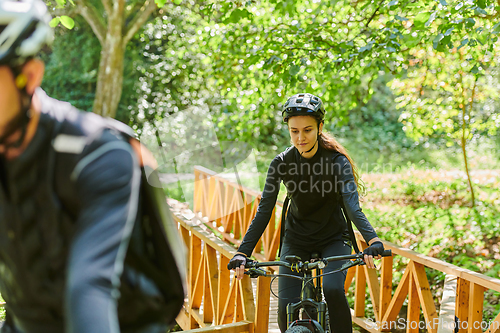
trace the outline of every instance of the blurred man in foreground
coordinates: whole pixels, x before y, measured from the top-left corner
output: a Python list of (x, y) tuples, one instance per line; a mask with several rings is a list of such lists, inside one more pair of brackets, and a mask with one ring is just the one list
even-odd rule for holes
[(155, 165), (142, 157), (140, 146), (130, 129), (121, 123), (77, 110), (69, 104), (50, 98), (39, 87), (44, 75), (44, 63), (33, 57), (52, 40), (52, 31), (48, 24), (50, 17), (42, 0), (0, 1), (0, 293), (6, 302), (6, 320), (0, 332), (36, 333), (41, 332), (164, 332), (176, 316), (183, 301), (183, 259), (176, 229), (160, 188), (151, 187), (147, 180), (153, 181)]

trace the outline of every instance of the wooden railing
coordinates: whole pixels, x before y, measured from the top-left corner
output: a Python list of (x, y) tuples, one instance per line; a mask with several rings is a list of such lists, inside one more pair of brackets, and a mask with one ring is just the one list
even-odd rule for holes
[(252, 284), (249, 277), (245, 275), (241, 281), (231, 279), (227, 264), (234, 254), (234, 249), (219, 239), (196, 218), (188, 220), (178, 213), (173, 215), (178, 223), (180, 232), (188, 250), (188, 298), (183, 309), (177, 319), (178, 324), (185, 330), (193, 330), (190, 332), (202, 332), (215, 330), (220, 333), (257, 332), (268, 332), (269, 304), (270, 299), (269, 278), (262, 278), (257, 281), (257, 290), (254, 298)]
[[(257, 210), (260, 194), (221, 177), (203, 167), (195, 167), (194, 212), (205, 216), (205, 221), (198, 219), (196, 225), (177, 216), (180, 231), (189, 249), (189, 272), (188, 276), (189, 294), (184, 310), (178, 320), (184, 330), (200, 327), (198, 331), (231, 332), (267, 332), (269, 296), (269, 282), (259, 277), (258, 299), (254, 299), (247, 276), (240, 282), (231, 281), (226, 266), (229, 259), (235, 254), (235, 249), (222, 241), (239, 244)], [(354, 322), (372, 332), (384, 332), (403, 325), (408, 333), (412, 333), (424, 329), (431, 333), (437, 333), (439, 318), (425, 269), (434, 269), (457, 277), (455, 313), (461, 323), (459, 333), (481, 333), (484, 329), (488, 333), (500, 333), (500, 313), (491, 322), (483, 323), (483, 303), (485, 290), (500, 291), (500, 280), (467, 270), (384, 241), (385, 247), (392, 250), (393, 254), (406, 258), (408, 262), (393, 294), (393, 257), (383, 258), (380, 273), (362, 266), (349, 269), (345, 284), (346, 291), (354, 280), (354, 307), (351, 311)], [(280, 220), (276, 213), (282, 204), (278, 202), (269, 224), (254, 252), (256, 259), (274, 260), (279, 246)], [(366, 318), (366, 285), (367, 285), (375, 318)], [(399, 314), (407, 298), (406, 320), (400, 321)], [(356, 237), (361, 250), (368, 246), (358, 233)], [(211, 232), (210, 227), (220, 234), (220, 239)], [(422, 314), (425, 322), (419, 321)]]
[[(201, 214), (212, 222), (211, 226), (217, 229), (222, 234), (222, 239), (239, 246), (244, 235), (257, 211), (257, 208), (261, 198), (261, 194), (257, 192), (218, 176), (212, 171), (197, 165), (194, 171), (195, 178), (194, 193), (194, 204), (193, 211)], [(281, 211), (283, 203), (278, 201), (271, 217), (270, 222), (263, 235), (255, 247), (254, 255), (259, 260), (273, 260), (276, 256), (280, 241)]]

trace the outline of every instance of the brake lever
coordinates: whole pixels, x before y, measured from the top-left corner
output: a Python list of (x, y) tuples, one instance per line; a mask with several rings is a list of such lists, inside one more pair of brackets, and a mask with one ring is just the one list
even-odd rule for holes
[(366, 265), (366, 264), (362, 259), (358, 258), (358, 259), (351, 261), (348, 262), (344, 264), (341, 268), (341, 270), (343, 270), (359, 265)]
[(243, 274), (249, 275), (250, 278), (256, 278), (260, 276), (265, 276), (268, 274), (263, 269), (259, 268), (251, 268), (244, 272), (246, 273)]

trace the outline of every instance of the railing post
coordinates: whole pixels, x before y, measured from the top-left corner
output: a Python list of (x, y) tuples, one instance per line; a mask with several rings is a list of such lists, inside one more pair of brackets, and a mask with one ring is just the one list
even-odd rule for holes
[[(190, 257), (189, 261), (190, 265), (189, 274), (190, 272), (189, 281), (189, 317), (192, 326), (194, 323), (192, 314), (192, 310), (200, 308), (202, 300), (203, 294), (203, 288), (202, 284), (203, 276), (200, 276), (202, 272), (201, 272), (203, 264), (201, 260), (202, 258), (201, 253), (202, 247), (200, 239), (194, 235), (192, 235), (190, 247)], [(191, 328), (197, 328), (195, 327), (191, 326)]]
[(417, 288), (415, 280), (414, 272), (411, 272), (409, 278), (410, 278), (409, 283), (409, 287), (408, 306), (407, 311), (406, 332), (409, 333), (419, 333), (420, 306)]
[(471, 283), (470, 286), (469, 311), (469, 318), (468, 333), (482, 333), (482, 327), (481, 329), (483, 309), (484, 293), (484, 288), (476, 283)]
[(215, 220), (218, 208), (217, 202), (218, 198), (215, 195), (217, 183), (217, 181), (214, 177), (210, 177), (209, 181), (209, 185), (208, 198), (209, 206), (207, 207), (208, 217), (210, 222), (212, 222)]
[(455, 315), (458, 319), (459, 329), (459, 333), (467, 333), (467, 328), (464, 323), (468, 322), (469, 308), (469, 302), (470, 282), (461, 278), (458, 278), (457, 283), (456, 311)]
[(363, 317), (365, 313), (366, 286), (366, 278), (364, 270), (364, 267), (360, 266), (356, 266), (355, 292), (354, 315), (356, 317)]
[(217, 310), (217, 314), (216, 318), (217, 318), (216, 324), (219, 325), (223, 324), (223, 319), (224, 308), (228, 299), (230, 291), (230, 271), (226, 268), (229, 262), (229, 258), (228, 258), (221, 254), (219, 260), (219, 268), (218, 273), (219, 271), (218, 282), (218, 294), (219, 296)]
[(389, 257), (385, 257), (382, 259), (381, 276), (381, 284), (380, 307), (379, 305), (381, 321), (385, 314), (390, 304), (392, 293), (393, 261), (393, 257), (391, 256)]
[(193, 212), (198, 213), (196, 212), (201, 212), (202, 206), (202, 189), (201, 176), (200, 171), (195, 168), (194, 171), (194, 197), (193, 208)]
[(264, 332), (268, 332), (269, 313), (270, 301), (270, 285), (271, 277), (259, 277), (257, 281), (257, 288), (256, 292), (257, 298), (256, 302), (255, 325), (255, 333)]

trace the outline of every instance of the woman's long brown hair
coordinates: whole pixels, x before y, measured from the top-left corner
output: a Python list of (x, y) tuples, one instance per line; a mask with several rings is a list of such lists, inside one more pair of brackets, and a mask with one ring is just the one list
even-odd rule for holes
[[(349, 155), (346, 148), (341, 145), (334, 137), (327, 133), (323, 130), (320, 136), (319, 135), (318, 141), (322, 148), (330, 151), (334, 151), (338, 152), (342, 154), (347, 158), (351, 165), (353, 172), (354, 180), (357, 185), (358, 194), (361, 198), (365, 193), (365, 186), (360, 177), (358, 169), (352, 158)], [(318, 118), (318, 131), (320, 122)]]

